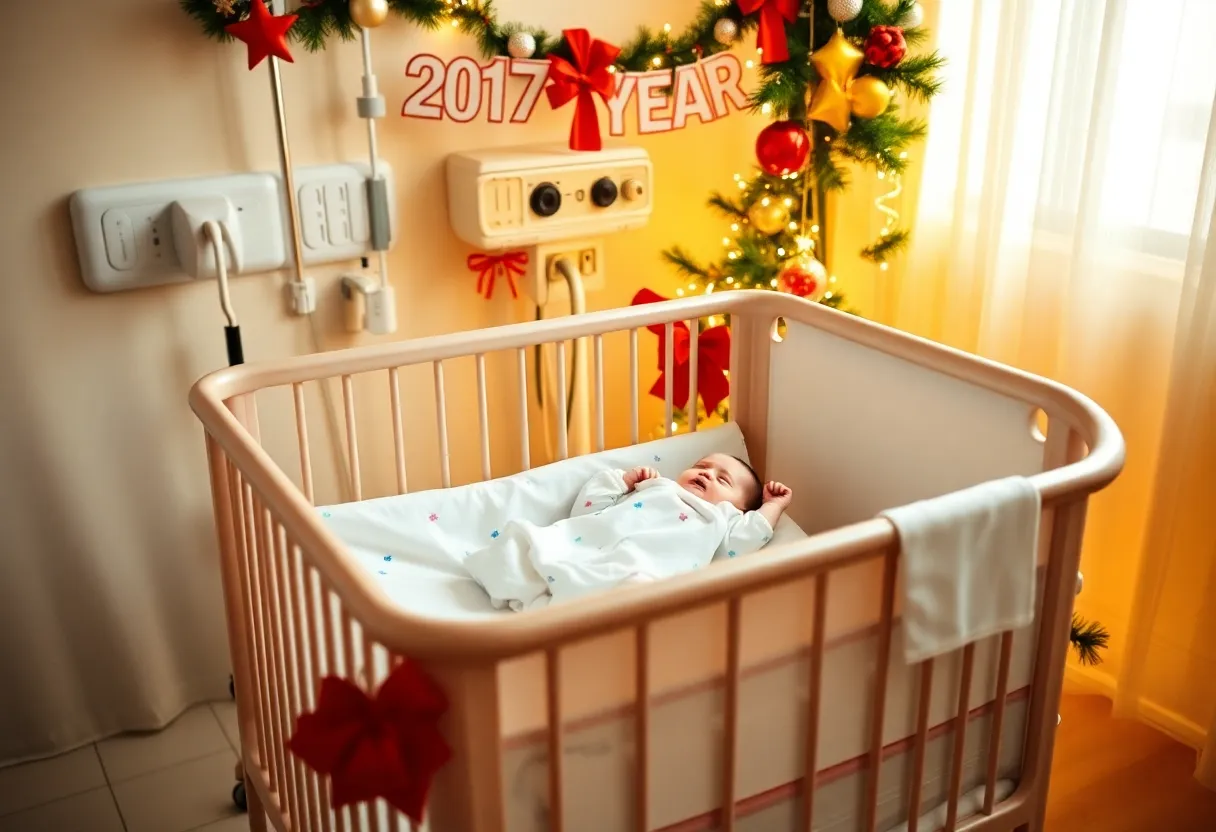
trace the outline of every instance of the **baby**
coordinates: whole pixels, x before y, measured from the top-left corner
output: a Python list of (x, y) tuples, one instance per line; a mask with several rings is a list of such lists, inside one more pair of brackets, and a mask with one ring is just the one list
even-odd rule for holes
[(717, 551), (733, 557), (758, 550), (771, 539), (776, 524), (792, 500), (792, 490), (778, 482), (761, 483), (752, 467), (730, 455), (712, 454), (670, 481), (648, 467), (603, 471), (592, 477), (578, 494), (569, 518), (544, 527), (524, 521), (510, 521), (494, 544), (469, 555), (464, 563), (472, 576), (487, 590), (495, 606), (521, 610), (567, 600), (619, 585), (657, 580), (707, 566)]

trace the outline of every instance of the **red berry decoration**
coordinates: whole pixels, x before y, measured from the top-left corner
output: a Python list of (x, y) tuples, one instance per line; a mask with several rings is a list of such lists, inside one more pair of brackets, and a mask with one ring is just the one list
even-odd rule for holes
[(902, 29), (896, 26), (874, 26), (871, 31), (866, 42), (864, 53), (865, 61), (870, 64), (885, 69), (893, 67), (900, 63), (906, 54), (906, 44)]
[(781, 121), (771, 124), (762, 130), (756, 141), (756, 155), (761, 168), (770, 175), (787, 175), (801, 170), (806, 163), (810, 149), (810, 139), (805, 129), (794, 121)]

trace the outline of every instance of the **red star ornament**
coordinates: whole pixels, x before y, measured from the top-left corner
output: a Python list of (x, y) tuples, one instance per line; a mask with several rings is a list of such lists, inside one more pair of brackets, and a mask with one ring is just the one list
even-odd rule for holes
[(451, 757), (451, 751), (436, 724), (449, 706), (442, 690), (408, 658), (394, 670), (372, 698), (349, 681), (332, 675), (323, 678), (316, 711), (300, 715), (288, 748), (317, 773), (330, 776), (334, 806), (338, 807), (382, 797), (415, 822), (421, 823), (433, 777)]
[(225, 31), (248, 45), (248, 66), (251, 71), (263, 60), (271, 55), (289, 62), (294, 62), (286, 42), (286, 35), (299, 17), (294, 14), (273, 16), (267, 8), (263, 0), (252, 0), (249, 15), (243, 20), (226, 26)]

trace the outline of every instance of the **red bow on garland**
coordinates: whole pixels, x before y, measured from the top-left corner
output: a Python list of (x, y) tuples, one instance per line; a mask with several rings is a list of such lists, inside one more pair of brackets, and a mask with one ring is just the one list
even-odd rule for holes
[(373, 698), (345, 679), (327, 675), (322, 683), (316, 711), (299, 716), (295, 731), (288, 748), (318, 773), (330, 777), (335, 808), (382, 797), (416, 823), (420, 823), (434, 774), (451, 758), (451, 751), (435, 724), (449, 707), (444, 693), (408, 658), (391, 673)]
[(552, 81), (545, 91), (551, 106), (554, 110), (577, 98), (569, 145), (573, 151), (600, 151), (602, 146), (598, 115), (592, 93), (598, 94), (606, 101), (615, 93), (615, 78), (610, 69), (621, 52), (619, 48), (598, 39), (593, 41), (586, 29), (564, 30), (563, 35), (573, 58), (573, 63), (551, 53), (548, 79)]
[[(730, 330), (725, 324), (709, 328), (698, 335), (698, 392), (708, 414), (712, 414), (729, 394), (729, 379), (726, 374), (730, 363)], [(682, 409), (696, 405), (689, 402), (691, 345), (691, 335), (687, 324), (681, 321), (673, 324), (673, 405)], [(658, 398), (665, 399), (666, 391), (665, 363), (666, 347), (666, 327), (661, 323), (647, 328), (658, 337), (658, 365), (660, 376), (649, 392)], [(648, 289), (642, 289), (634, 297), (630, 305), (638, 305), (669, 300)]]
[(750, 15), (759, 11), (757, 45), (762, 51), (762, 64), (780, 63), (789, 60), (789, 54), (785, 24), (796, 22), (801, 0), (738, 0), (738, 7), (743, 14)]
[(466, 261), (469, 270), (479, 272), (477, 292), (484, 295), (487, 300), (491, 299), (497, 277), (501, 274), (506, 277), (513, 298), (518, 298), (518, 292), (514, 277), (523, 275), (529, 259), (525, 251), (514, 251), (498, 255), (476, 253), (469, 256)]

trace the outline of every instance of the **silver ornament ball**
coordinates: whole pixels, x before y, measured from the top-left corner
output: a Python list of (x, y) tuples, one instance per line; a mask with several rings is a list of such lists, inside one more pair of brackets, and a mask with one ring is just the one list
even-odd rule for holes
[(863, 0), (829, 0), (827, 5), (829, 14), (832, 18), (839, 23), (844, 23), (855, 19), (859, 14), (862, 8)]
[(911, 8), (898, 22), (899, 26), (904, 29), (909, 29), (918, 27), (923, 24), (924, 16), (924, 11), (920, 3), (916, 3)]
[(536, 41), (533, 35), (528, 32), (521, 31), (513, 33), (509, 38), (507, 48), (509, 53), (512, 58), (521, 59), (531, 58), (535, 53), (536, 49)]
[(733, 20), (726, 18), (719, 19), (714, 27), (714, 38), (720, 44), (728, 46), (732, 44), (737, 40), (739, 32), (737, 24)]

